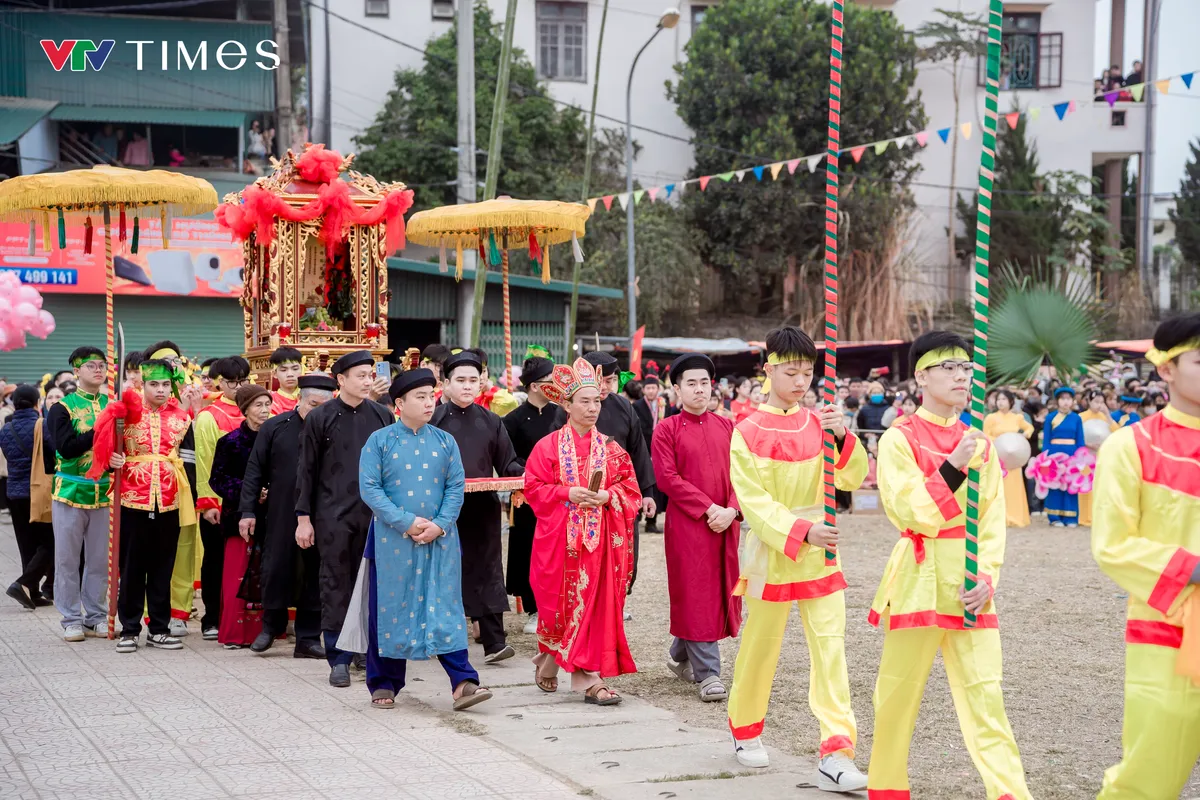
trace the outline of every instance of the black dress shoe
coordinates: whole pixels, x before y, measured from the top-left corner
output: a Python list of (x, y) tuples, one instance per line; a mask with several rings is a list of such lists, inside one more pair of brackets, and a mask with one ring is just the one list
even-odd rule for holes
[(250, 650), (255, 653), (262, 653), (270, 649), (274, 642), (274, 636), (266, 630), (262, 630), (257, 636), (250, 646)]
[(351, 685), (351, 681), (349, 671), (349, 666), (345, 664), (339, 664), (332, 667), (329, 678), (329, 684), (334, 687), (341, 688), (347, 688)]
[(15, 582), (7, 588), (6, 593), (9, 597), (13, 598), (25, 608), (32, 611), (37, 607), (24, 586)]
[(294, 653), (294, 658), (317, 659), (326, 659), (326, 652), (323, 646), (318, 643), (314, 643), (297, 641)]
[(36, 607), (44, 607), (53, 606), (53, 602), (52, 598), (48, 598), (40, 594), (32, 598)]

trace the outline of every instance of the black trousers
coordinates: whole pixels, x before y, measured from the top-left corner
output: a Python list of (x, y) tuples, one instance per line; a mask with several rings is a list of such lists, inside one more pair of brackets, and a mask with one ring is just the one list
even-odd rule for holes
[(28, 589), (31, 595), (35, 597), (40, 593), (43, 579), (45, 580), (49, 591), (53, 594), (54, 568), (54, 547), (53, 526), (49, 523), (29, 522), (31, 503), (30, 498), (8, 498), (9, 506), (22, 566), (22, 574), (17, 578), (17, 582)]
[(518, 597), (522, 600), (522, 610), (528, 614), (537, 613), (536, 601), (529, 580), (533, 541), (537, 519), (527, 504), (513, 511), (514, 524), (509, 527), (506, 576), (505, 581), (508, 594)]
[(503, 649), (506, 645), (506, 635), (504, 630), (502, 613), (495, 613), (472, 618), (479, 625), (480, 641), (483, 646), (485, 655), (490, 655)]
[[(320, 619), (320, 608), (310, 609), (297, 608), (294, 627), (297, 644), (303, 642), (316, 645), (321, 643)], [(263, 616), (263, 629), (268, 632), (275, 638), (286, 631), (288, 620), (288, 609), (264, 609)]]
[(213, 524), (201, 518), (199, 525), (203, 548), (203, 555), (200, 573), (201, 593), (204, 605), (204, 613), (201, 619), (201, 629), (218, 628), (220, 624), (221, 612), (221, 593), (226, 537), (220, 524)]
[(120, 556), (121, 569), (118, 596), (118, 614), (122, 628), (122, 636), (136, 636), (141, 632), (143, 609), (148, 614), (150, 635), (167, 634), (170, 618), (170, 597), (171, 581), (180, 531), (178, 511), (154, 512), (121, 507)]

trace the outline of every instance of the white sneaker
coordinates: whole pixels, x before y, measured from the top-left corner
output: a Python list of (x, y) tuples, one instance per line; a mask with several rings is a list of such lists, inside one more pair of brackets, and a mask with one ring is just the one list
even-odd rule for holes
[(734, 739), (735, 754), (739, 763), (744, 766), (754, 768), (764, 768), (769, 766), (769, 756), (759, 736), (752, 739), (742, 740)]
[(219, 635), (219, 629), (215, 627), (202, 628), (202, 636), (203, 640), (208, 641), (217, 640)]
[(85, 638), (85, 632), (82, 624), (71, 624), (65, 627), (63, 634), (64, 641), (69, 642), (82, 642)]
[(184, 637), (188, 635), (189, 631), (185, 620), (173, 618), (169, 622), (169, 635), (178, 638)]
[(630, 611), (625, 610), (623, 616), (624, 621), (633, 621), (633, 616)]
[(93, 626), (85, 626), (84, 631), (86, 637), (90, 637), (106, 639), (108, 636), (108, 626), (106, 621), (102, 621)]
[(167, 650), (178, 650), (183, 649), (183, 644), (179, 639), (165, 634), (147, 635), (146, 644), (147, 647), (156, 648)]
[(131, 653), (136, 652), (138, 645), (138, 641), (137, 637), (131, 636), (122, 636), (118, 641), (116, 645), (116, 651), (119, 653)]
[(523, 632), (527, 634), (536, 634), (538, 623), (538, 616), (537, 612), (533, 612), (529, 617), (523, 628)]
[(867, 776), (861, 773), (852, 760), (841, 752), (830, 754), (821, 759), (818, 764), (816, 785), (819, 790), (833, 792), (842, 792), (859, 791), (866, 788), (868, 781)]
[(1050, 524), (1051, 527), (1065, 527), (1065, 524), (1061, 522), (1057, 521), (1051, 521)]

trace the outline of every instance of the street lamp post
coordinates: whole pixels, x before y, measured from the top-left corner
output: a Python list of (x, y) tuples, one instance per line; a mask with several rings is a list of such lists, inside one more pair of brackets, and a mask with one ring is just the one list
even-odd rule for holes
[(629, 337), (633, 337), (637, 329), (636, 288), (635, 242), (634, 210), (636, 205), (633, 194), (633, 166), (634, 154), (632, 140), (632, 104), (631, 97), (633, 76), (638, 61), (642, 54), (662, 30), (674, 28), (679, 21), (680, 13), (676, 8), (669, 8), (662, 14), (654, 32), (638, 52), (631, 66), (627, 87), (626, 105), (627, 117), (626, 157), (627, 185), (626, 207), (627, 219), (627, 288)]

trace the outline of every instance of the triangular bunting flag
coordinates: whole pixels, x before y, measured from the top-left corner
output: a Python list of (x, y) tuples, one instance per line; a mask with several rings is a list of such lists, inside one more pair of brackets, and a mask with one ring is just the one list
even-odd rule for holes
[(1128, 89), (1135, 102), (1141, 102), (1145, 89), (1145, 84), (1136, 84), (1129, 87)]
[(670, 198), (675, 189), (675, 184), (670, 184), (665, 187), (666, 191), (666, 198)]
[(753, 171), (757, 180), (761, 181), (765, 168), (764, 166), (756, 166)]
[(1068, 113), (1074, 113), (1076, 110), (1076, 105), (1074, 100), (1070, 100), (1068, 104)]
[(1194, 73), (1188, 72), (1190, 73), (1185, 73), (1180, 76), (1185, 84), (1186, 88), (1190, 89)]
[(1041, 111), (1041, 107), (1031, 107), (1028, 112), (1029, 117), (1031, 122), (1035, 122), (1039, 119)]
[(629, 193), (621, 193), (617, 198), (623, 210), (627, 210), (629, 201)]
[(859, 146), (861, 147), (854, 148), (850, 151), (853, 158), (856, 163), (859, 162), (866, 148), (865, 146)]
[(1167, 94), (1170, 82), (1170, 78), (1166, 79), (1163, 79), (1156, 82), (1155, 85), (1160, 93)]
[(739, 182), (741, 182), (746, 174), (747, 170), (739, 170), (734, 173), (736, 176)]
[(1008, 123), (1010, 130), (1015, 130), (1019, 123), (1020, 112), (1012, 112), (1005, 115), (1006, 122)]
[(703, 176), (699, 178), (699, 184), (702, 191), (706, 190), (708, 184), (712, 177), (713, 176)]
[(874, 150), (876, 155), (882, 155), (886, 150), (890, 142), (886, 140), (884, 141), (875, 143)]
[[(734, 176), (734, 172), (726, 172), (716, 176), (717, 178), (726, 182), (730, 182)], [(740, 180), (745, 171), (744, 170), (739, 173), (739, 180)]]
[(1069, 102), (1061, 102), (1053, 106), (1054, 110), (1057, 115), (1059, 120), (1063, 120), (1068, 110), (1069, 106)]
[(961, 124), (960, 128), (963, 135), (964, 139), (969, 140), (971, 139), (972, 124), (969, 122)]
[(594, 213), (599, 198), (591, 198), (586, 202), (591, 212)]
[(917, 142), (921, 147), (925, 147), (927, 145), (928, 137), (928, 133), (924, 131), (915, 134), (915, 138)]
[(897, 149), (903, 149), (907, 147), (911, 144), (912, 138), (911, 136), (904, 136), (897, 139), (896, 142)]
[(770, 167), (773, 180), (777, 180), (780, 173), (784, 165), (784, 162), (778, 162), (771, 165)]
[(613, 195), (609, 195), (602, 198), (606, 211), (611, 210), (612, 204), (614, 197)]
[(649, 189), (648, 188), (647, 192), (650, 198), (651, 202), (655, 201), (658, 193), (661, 191), (661, 187), (653, 187)]
[(787, 162), (788, 172), (793, 175), (801, 160), (802, 159), (794, 159)]
[(1110, 108), (1114, 105), (1117, 100), (1119, 96), (1119, 92), (1113, 91), (1104, 94), (1104, 98), (1109, 104)]
[(818, 155), (808, 157), (807, 164), (810, 173), (814, 173), (819, 165), (823, 156)]
[(645, 190), (636, 190), (634, 193), (634, 201), (635, 205), (639, 203), (645, 194)]
[(947, 143), (950, 131), (950, 128), (945, 128), (943, 129), (938, 129), (937, 133), (944, 143)]

